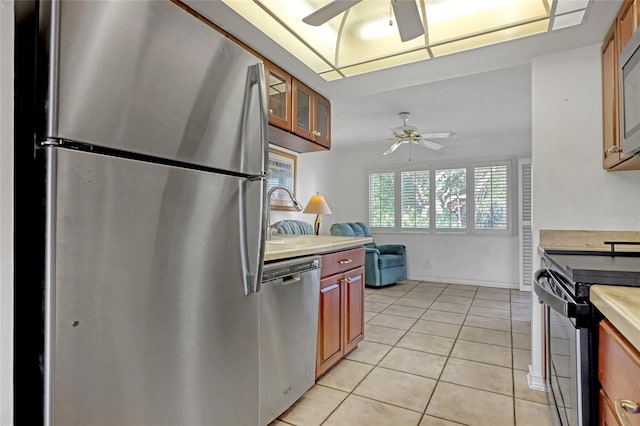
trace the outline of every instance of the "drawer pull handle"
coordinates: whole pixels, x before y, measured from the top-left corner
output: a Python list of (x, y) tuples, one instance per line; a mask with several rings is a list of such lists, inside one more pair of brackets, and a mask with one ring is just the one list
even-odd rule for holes
[(621, 421), (623, 426), (630, 426), (630, 423), (626, 417), (626, 413), (636, 414), (640, 414), (640, 405), (634, 401), (622, 399), (617, 399), (614, 404), (616, 413), (618, 417)]
[(320, 293), (325, 293), (335, 289), (339, 287), (339, 284), (334, 284), (319, 290), (322, 292)]
[(354, 261), (351, 259), (342, 259), (337, 262), (342, 265), (353, 263), (352, 262)]

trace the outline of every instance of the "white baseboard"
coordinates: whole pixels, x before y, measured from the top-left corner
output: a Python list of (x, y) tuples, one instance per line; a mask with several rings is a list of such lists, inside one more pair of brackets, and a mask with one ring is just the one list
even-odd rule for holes
[(477, 285), (477, 286), (505, 288), (512, 289), (519, 289), (519, 283), (515, 282), (507, 282), (485, 281), (472, 279), (454, 278), (450, 278), (438, 276), (439, 277), (417, 276), (412, 276), (408, 277), (409, 280), (434, 282), (452, 284)]
[(535, 375), (532, 372), (531, 366), (529, 366), (529, 373), (527, 374), (528, 386), (530, 389), (540, 391), (548, 391), (548, 387), (544, 377)]

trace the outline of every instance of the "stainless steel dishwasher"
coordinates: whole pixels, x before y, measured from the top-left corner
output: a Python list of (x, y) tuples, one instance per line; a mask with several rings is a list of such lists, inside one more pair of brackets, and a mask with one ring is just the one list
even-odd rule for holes
[(319, 293), (321, 260), (318, 255), (264, 264), (262, 287), (260, 294), (260, 357), (259, 370), (260, 426), (266, 426), (302, 396), (315, 383), (315, 374), (317, 339)]

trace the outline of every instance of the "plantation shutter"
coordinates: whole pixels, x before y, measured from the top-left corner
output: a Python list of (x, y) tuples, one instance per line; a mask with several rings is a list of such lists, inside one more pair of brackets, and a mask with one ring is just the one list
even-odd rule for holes
[(425, 228), (430, 228), (429, 201), (430, 190), (429, 185), (429, 170), (422, 170), (420, 171), (409, 171), (401, 173), (401, 204), (402, 228)]
[(395, 228), (395, 177), (394, 172), (388, 172), (386, 173), (373, 173), (369, 174), (368, 192), (369, 194), (369, 226), (373, 228)]
[(519, 208), (520, 216), (519, 221), (520, 251), (520, 290), (531, 290), (533, 271), (533, 243), (531, 221), (532, 199), (531, 160), (519, 160)]
[(509, 205), (508, 201), (509, 187), (508, 177), (509, 175), (509, 169), (507, 164), (478, 167), (474, 167), (474, 201), (475, 205), (474, 224), (475, 229), (482, 230), (507, 230), (509, 226), (508, 220), (509, 216)]

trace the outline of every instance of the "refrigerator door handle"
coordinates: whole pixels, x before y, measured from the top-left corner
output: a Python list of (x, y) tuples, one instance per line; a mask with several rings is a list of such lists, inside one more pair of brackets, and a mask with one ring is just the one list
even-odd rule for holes
[[(249, 67), (246, 80), (245, 95), (243, 103), (241, 143), (241, 169), (245, 170), (246, 160), (245, 154), (246, 138), (246, 127), (248, 122), (249, 108), (252, 98), (253, 87), (257, 86), (260, 115), (261, 139), (261, 174), (249, 178), (240, 182), (239, 195), (241, 260), (243, 271), (243, 285), (245, 295), (259, 292), (261, 288), (265, 247), (265, 235), (267, 224), (267, 185), (266, 176), (268, 156), (268, 119), (265, 93), (265, 76), (263, 64), (261, 62)], [(253, 269), (256, 273), (252, 273), (250, 262), (251, 256), (249, 249), (247, 226), (246, 189), (246, 185), (259, 180), (260, 182), (260, 201), (259, 216), (260, 220), (256, 261)]]

